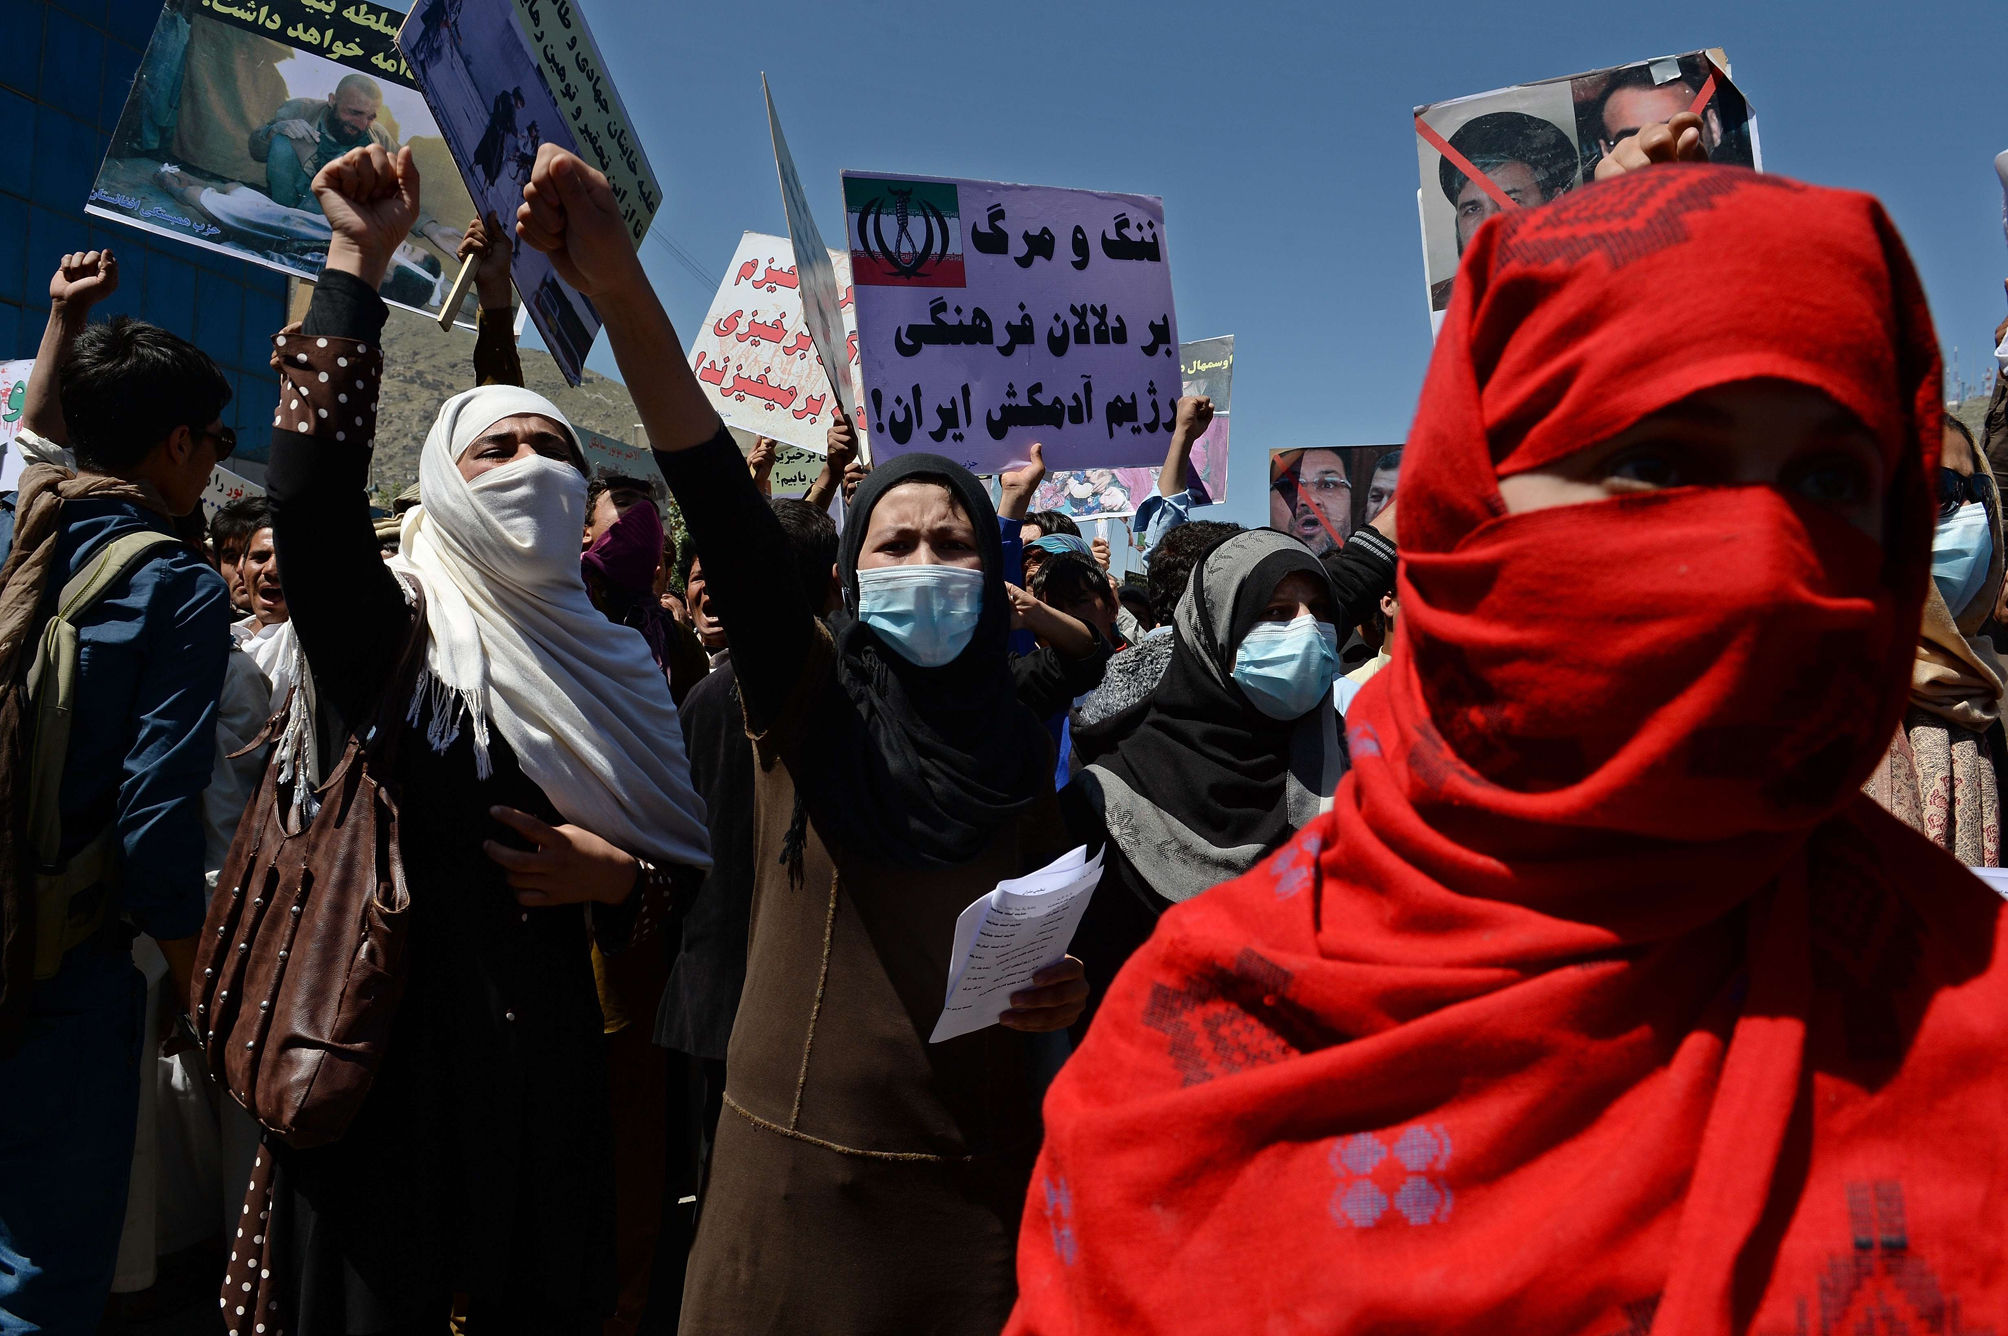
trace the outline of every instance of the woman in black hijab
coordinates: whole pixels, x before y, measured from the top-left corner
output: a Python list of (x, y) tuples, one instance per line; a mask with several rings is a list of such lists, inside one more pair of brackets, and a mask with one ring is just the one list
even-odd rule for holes
[[(1039, 721), (1018, 702), (1005, 648), (1012, 628), (997, 523), (986, 491), (969, 471), (940, 456), (910, 453), (868, 474), (850, 504), (839, 558), (846, 607), (834, 617), (835, 678), (854, 710), (854, 728), (819, 730), (814, 746), (816, 762), (805, 776), (805, 802), (850, 850), (867, 857), (918, 867), (950, 867), (973, 858), (1000, 824), (1026, 810), (1038, 794), (1049, 743)], [(891, 564), (863, 570), (867, 590), (861, 607), (861, 559), (908, 554), (918, 535), (905, 534), (874, 544), (871, 518), (888, 494), (932, 509), (936, 519), (957, 517), (973, 531), (972, 547), (929, 549), (940, 561), (898, 563), (908, 579), (974, 569), (981, 581), (965, 581), (970, 607), (950, 611), (947, 597), (925, 588), (880, 592)], [(957, 618), (974, 622), (965, 646), (939, 667), (918, 665), (903, 649), (931, 658), (956, 648), (945, 625)], [(881, 537), (908, 526), (904, 515), (898, 525), (878, 525)], [(943, 616), (925, 617), (917, 605), (923, 599)], [(970, 566), (951, 564), (965, 552)]]
[(879, 467), (850, 505), (839, 566), (846, 606), (825, 625), (811, 614), (772, 514), (722, 430), (708, 445), (659, 457), (703, 558), (709, 597), (726, 629), (756, 749), (755, 890), (746, 982), (729, 1049), (725, 1102), (688, 1275), (681, 1329), (687, 1332), (923, 1330), (997, 1332), (1015, 1298), (1014, 1238), (1039, 1132), (1040, 1035), (1078, 1018), (1085, 993), (1077, 960), (1056, 968), (1005, 1024), (936, 1045), (925, 1042), (943, 1008), (956, 915), (999, 882), (1046, 864), (1067, 847), (1051, 784), (1051, 744), (1035, 716), (1018, 701), (1005, 649), (1012, 622), (996, 522), (984, 490), (966, 470), (943, 458), (913, 454)]
[(1014, 996), (1002, 1024), (934, 1044), (926, 1042), (944, 1006), (957, 916), (999, 882), (1045, 865), (1066, 849), (1043, 729), (1016, 698), (1004, 648), (1011, 621), (996, 516), (973, 476), (947, 459), (913, 454), (881, 465), (850, 503), (840, 570), (847, 604), (833, 629), (814, 614), (777, 520), (705, 396), (635, 254), (604, 176), (547, 144), (518, 211), (519, 235), (596, 306), (703, 564), (708, 598), (724, 626), (755, 752), (754, 891), (746, 979), (730, 1042), (724, 1105), (687, 1275), (680, 1330), (690, 1336), (758, 1331), (997, 1333), (1015, 1301), (1015, 1246), (1038, 1140), (1039, 1042), (1078, 1018), (1086, 993), (1078, 961), (1067, 960)]
[(1068, 784), (1060, 799), (1074, 841), (1105, 848), (1104, 875), (1075, 942), (1084, 963), (1095, 999), (1168, 908), (1248, 870), (1326, 807), (1348, 763), (1331, 691), (1336, 666), (1335, 592), (1325, 566), (1294, 536), (1254, 529), (1225, 540), (1195, 567), (1175, 613), (1172, 658), (1137, 728)]

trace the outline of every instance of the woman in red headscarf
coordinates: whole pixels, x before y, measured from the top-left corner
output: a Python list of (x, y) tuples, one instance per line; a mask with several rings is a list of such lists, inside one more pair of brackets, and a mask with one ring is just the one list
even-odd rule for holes
[(1084, 1045), (1054, 1083), (1019, 1251), (1021, 1295), (1010, 1332), (1648, 1333), (2008, 1330), (2008, 1077), (2001, 903), (1970, 872), (1857, 792), (1903, 714), (1929, 561), (1941, 374), (1927, 309), (1903, 245), (1875, 200), (1730, 168), (1675, 164), (1623, 177), (1491, 222), (1467, 251), (1404, 458), (1400, 618), (1392, 664), (1361, 691), (1348, 718), (1353, 763), (1332, 811), (1252, 872), (1172, 910), (1115, 982)]

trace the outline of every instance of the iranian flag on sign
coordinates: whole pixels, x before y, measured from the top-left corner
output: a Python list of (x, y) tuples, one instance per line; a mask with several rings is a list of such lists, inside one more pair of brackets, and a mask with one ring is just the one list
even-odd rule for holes
[(965, 287), (964, 259), (957, 184), (937, 179), (856, 176), (846, 172), (843, 177), (849, 245), (854, 283), (868, 285), (938, 288)]

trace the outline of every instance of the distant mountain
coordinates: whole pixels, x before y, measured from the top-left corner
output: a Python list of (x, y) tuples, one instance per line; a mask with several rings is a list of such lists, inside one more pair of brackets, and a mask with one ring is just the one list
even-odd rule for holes
[[(392, 495), (416, 479), (420, 448), (444, 400), (473, 386), (473, 333), (458, 327), (443, 332), (436, 322), (402, 309), (393, 309), (383, 332), (385, 367), (380, 396), (373, 479), (380, 494)], [(573, 423), (633, 443), (638, 419), (631, 396), (622, 384), (587, 370), (579, 388), (569, 387), (548, 353), (519, 346), (527, 387), (549, 398)]]
[(1984, 434), (1986, 413), (1990, 400), (1990, 396), (1975, 396), (1962, 401), (1954, 408), (1949, 410), (1965, 424), (1972, 432), (1976, 441), (1982, 441)]

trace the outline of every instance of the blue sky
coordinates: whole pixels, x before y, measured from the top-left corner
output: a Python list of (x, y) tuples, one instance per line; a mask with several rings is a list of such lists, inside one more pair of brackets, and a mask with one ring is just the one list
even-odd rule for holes
[[(581, 0), (666, 193), (656, 224), (708, 273), (702, 283), (654, 241), (642, 254), (679, 330), (694, 329), (743, 230), (786, 233), (759, 92), (764, 69), (824, 236), (841, 236), (840, 168), (936, 174), (1158, 194), (1164, 198), (1181, 337), (1237, 334), (1231, 494), (1218, 517), (1262, 524), (1268, 448), (1395, 441), (1405, 434), (1430, 351), (1415, 204), (1417, 173), (1410, 109), (1417, 104), (1699, 47), (1723, 46), (1758, 113), (1767, 168), (1810, 181), (1870, 191), (1884, 200), (1918, 259), (1946, 352), (1977, 382), (2003, 302), (2008, 253), (1992, 156), (2008, 145), (2002, 109), (2003, 45), (1990, 10), (1978, 4), (1477, 4), (1460, 1), (1328, 5), (1016, 0), (1009, 4), (668, 4), (658, 0)], [(617, 375), (603, 339), (590, 364)], [(1696, 318), (1705, 318), (1707, 295), (1692, 293)]]

